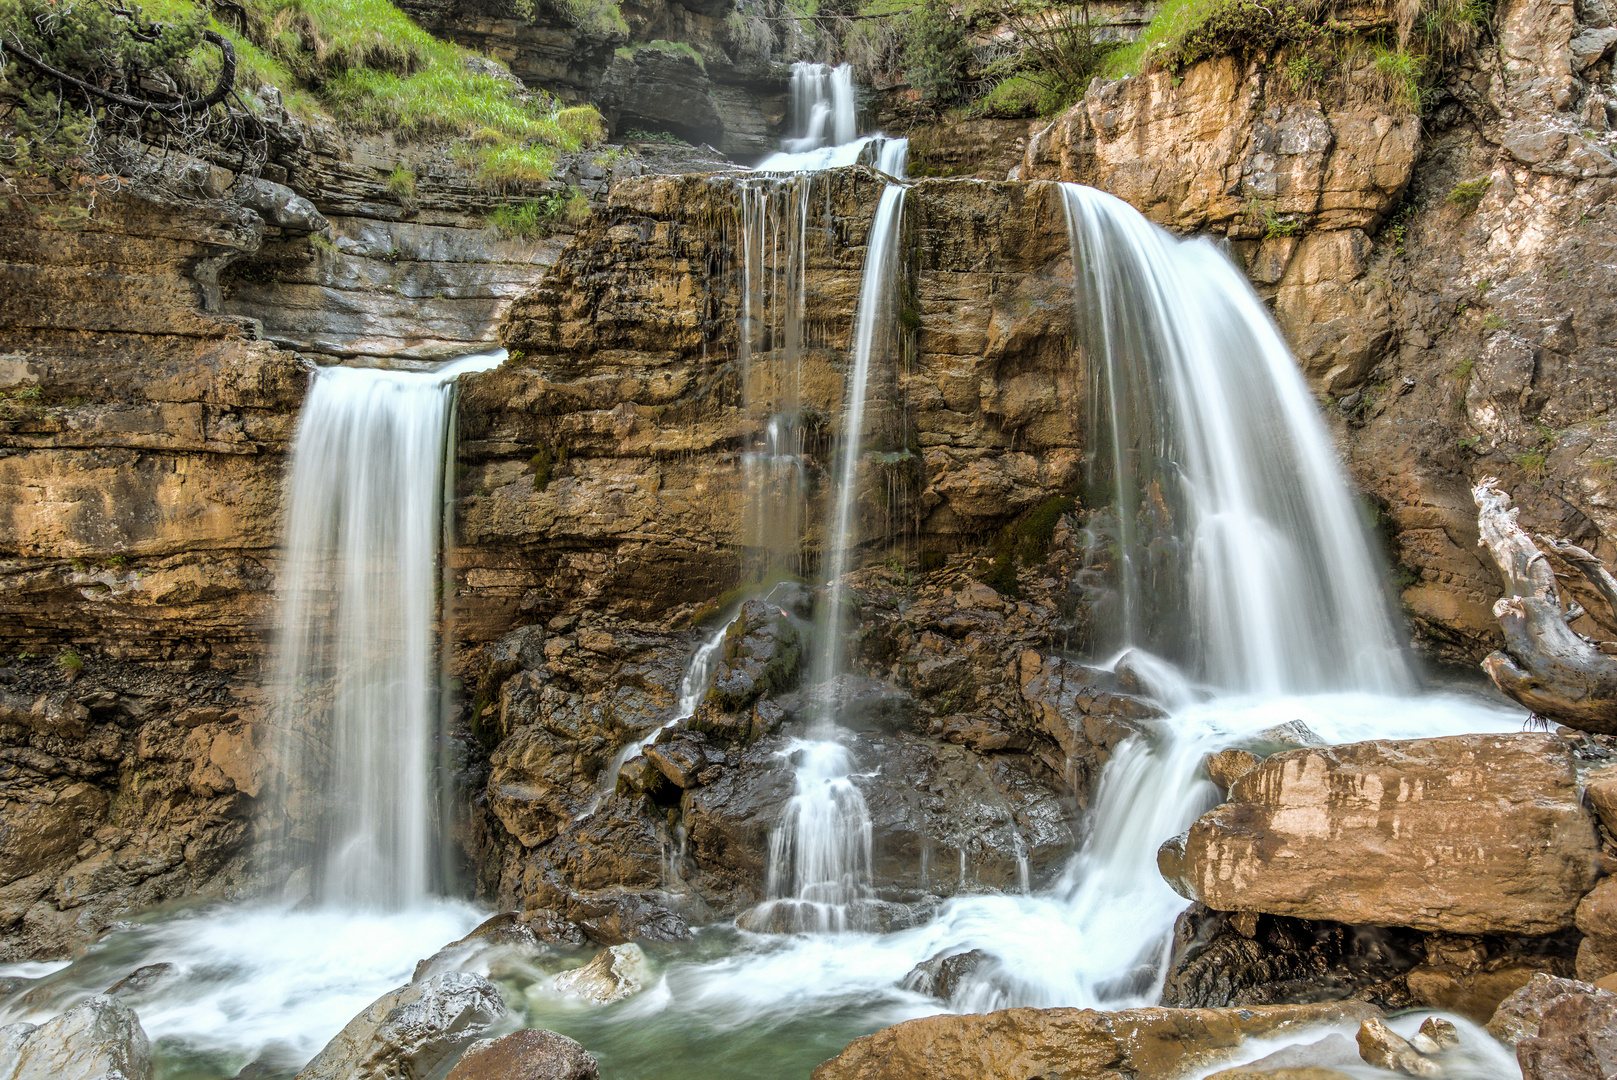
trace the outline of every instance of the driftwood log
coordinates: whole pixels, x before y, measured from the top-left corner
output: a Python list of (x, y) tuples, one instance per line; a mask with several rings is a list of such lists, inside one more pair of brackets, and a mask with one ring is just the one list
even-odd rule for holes
[[(1479, 510), (1480, 545), (1488, 550), (1504, 582), (1505, 594), (1492, 608), (1505, 636), (1506, 649), (1491, 653), (1481, 665), (1503, 692), (1539, 716), (1573, 728), (1603, 734), (1617, 734), (1617, 659), (1571, 628), (1570, 623), (1584, 613), (1580, 607), (1564, 607), (1548, 557), (1520, 526), (1510, 496), (1499, 488), (1497, 478), (1484, 477), (1472, 491)], [(1593, 587), (1617, 613), (1617, 580), (1592, 554), (1568, 541), (1539, 537), (1542, 542), (1586, 578)]]

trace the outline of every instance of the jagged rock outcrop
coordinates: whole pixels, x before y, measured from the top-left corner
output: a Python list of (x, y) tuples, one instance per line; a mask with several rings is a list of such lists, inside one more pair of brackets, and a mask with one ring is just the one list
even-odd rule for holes
[(497, 988), (485, 978), (468, 972), (451, 971), (400, 987), (378, 999), (356, 1016), (298, 1073), (298, 1080), (388, 1080), (401, 1076), (430, 1076), (508, 1012)]
[(1165, 845), (1158, 860), (1166, 879), (1181, 893), (1217, 909), (1464, 934), (1549, 934), (1571, 927), (1579, 903), (1599, 874), (1595, 824), (1580, 803), (1571, 747), (1557, 736), (1523, 734), (1362, 743), (1276, 754), (1233, 784), (1229, 802), (1199, 819), (1185, 835)]
[(852, 1042), (841, 1054), (813, 1070), (813, 1080), (910, 1080), (971, 1077), (980, 1080), (1049, 1075), (1053, 1069), (1075, 1076), (1127, 1076), (1142, 1080), (1164, 1080), (1215, 1064), (1248, 1039), (1274, 1036), (1309, 1025), (1366, 1020), (1379, 1011), (1362, 1003), (1337, 1004), (1276, 1006), (1234, 1010), (1131, 1009), (1108, 1013), (1074, 1009), (1010, 1009), (983, 1015), (938, 1016), (903, 1022)]
[(1524, 1080), (1596, 1080), (1617, 1068), (1617, 1042), (1612, 1035), (1617, 1028), (1617, 994), (1574, 980), (1539, 976), (1503, 1002), (1487, 1026), (1489, 1033), (1516, 1049)]

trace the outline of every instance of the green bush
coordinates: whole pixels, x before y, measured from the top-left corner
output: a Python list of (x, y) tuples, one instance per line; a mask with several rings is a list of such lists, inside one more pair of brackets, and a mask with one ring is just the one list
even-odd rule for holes
[(904, 66), (908, 82), (929, 99), (940, 101), (952, 100), (956, 96), (970, 52), (962, 22), (951, 15), (948, 0), (924, 0), (912, 12), (908, 20), (903, 43)]
[(1491, 176), (1457, 183), (1447, 196), (1447, 202), (1457, 206), (1466, 214), (1476, 210), (1493, 181)]

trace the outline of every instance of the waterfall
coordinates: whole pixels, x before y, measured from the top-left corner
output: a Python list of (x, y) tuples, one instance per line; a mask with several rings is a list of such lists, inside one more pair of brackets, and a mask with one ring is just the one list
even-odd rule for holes
[(452, 448), (454, 383), (461, 373), (491, 369), (505, 359), (503, 351), (460, 359), (427, 372), (331, 367), (316, 370), (300, 416), (293, 447), (274, 688), (286, 773), (294, 779), (293, 840), (305, 855), (312, 847), (314, 893), (322, 901), (381, 907), (404, 907), (428, 895), (437, 870), (432, 771), (440, 720), (439, 559), (450, 507), (443, 477)]
[[(836, 499), (828, 533), (825, 566), (828, 594), (824, 616), (819, 621), (817, 659), (813, 673), (815, 681), (823, 683), (841, 673), (843, 636), (839, 631), (851, 550), (856, 541), (853, 517), (872, 354), (879, 328), (893, 319), (893, 279), (896, 268), (897, 239), (906, 188), (897, 182), (885, 185), (870, 229), (855, 321), (849, 373), (845, 397), (842, 435), (836, 474)], [(835, 717), (821, 716), (822, 725), (833, 724)], [(902, 173), (902, 156), (895, 161), (896, 173)]]
[[(837, 739), (836, 697), (826, 691), (814, 721), (814, 741), (796, 741), (789, 752), (796, 758), (795, 793), (771, 835), (767, 904), (749, 920), (779, 929), (825, 932), (860, 927), (864, 921), (855, 901), (871, 896), (871, 823), (864, 800), (851, 778), (852, 756)], [(899, 230), (906, 187), (896, 180), (884, 185), (868, 235), (859, 299), (855, 315), (835, 477), (836, 496), (827, 537), (824, 564), (827, 593), (816, 624), (816, 648), (810, 671), (811, 681), (827, 688), (842, 669), (844, 582), (857, 538), (854, 517), (869, 378), (880, 330), (892, 321)], [(896, 178), (903, 177), (907, 140), (883, 140), (878, 149), (881, 170)]]
[(1099, 451), (1092, 459), (1088, 502), (1106, 502), (1116, 604), (1114, 645), (1142, 644), (1227, 690), (1269, 693), (1355, 688), (1390, 692), (1410, 689), (1414, 681), (1397, 638), (1377, 565), (1326, 429), (1292, 355), (1261, 301), (1231, 262), (1208, 241), (1180, 242), (1113, 195), (1065, 183), (1061, 187), (1073, 256), (1078, 335), (1091, 386), (1090, 434)]
[(792, 65), (789, 88), (789, 134), (783, 144), (788, 153), (798, 153), (850, 143), (857, 137), (855, 96), (851, 67), (845, 64), (834, 67), (819, 63), (797, 62)]

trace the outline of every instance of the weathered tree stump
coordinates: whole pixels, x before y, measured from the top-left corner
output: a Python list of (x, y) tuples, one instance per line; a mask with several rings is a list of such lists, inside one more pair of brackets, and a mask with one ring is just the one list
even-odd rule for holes
[[(1479, 510), (1480, 546), (1486, 547), (1499, 571), (1507, 593), (1492, 608), (1506, 638), (1506, 649), (1492, 652), (1481, 665), (1503, 692), (1538, 715), (1573, 728), (1603, 734), (1617, 734), (1617, 659), (1571, 628), (1571, 623), (1585, 612), (1579, 607), (1563, 607), (1552, 564), (1534, 541), (1517, 523), (1517, 510), (1494, 477), (1484, 477), (1472, 491)], [(1548, 548), (1582, 574), (1617, 613), (1617, 579), (1589, 552), (1567, 541), (1539, 537)]]

